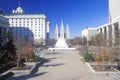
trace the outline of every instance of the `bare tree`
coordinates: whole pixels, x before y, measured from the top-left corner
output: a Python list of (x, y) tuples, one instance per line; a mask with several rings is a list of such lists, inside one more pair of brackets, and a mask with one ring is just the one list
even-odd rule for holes
[(91, 49), (95, 54), (96, 52), (95, 61), (99, 64), (97, 65), (102, 65), (103, 67), (103, 71), (105, 68), (105, 64), (106, 66), (109, 61), (110, 61), (111, 55), (111, 50), (112, 50), (110, 46), (107, 45), (107, 41), (108, 41), (103, 34), (99, 34), (97, 35), (91, 39), (91, 45), (95, 47), (92, 49), (91, 47)]

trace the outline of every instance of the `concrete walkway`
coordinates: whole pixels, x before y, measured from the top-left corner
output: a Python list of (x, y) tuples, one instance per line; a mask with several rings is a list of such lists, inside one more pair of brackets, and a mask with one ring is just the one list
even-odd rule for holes
[(94, 74), (89, 70), (88, 66), (87, 66), (82, 62), (80, 60), (81, 56), (79, 55), (77, 51), (71, 50), (67, 51), (49, 51), (46, 53), (45, 60), (43, 62), (42, 66), (39, 67), (37, 72), (33, 74), (29, 75), (24, 75), (16, 77), (11, 78), (11, 80), (111, 80), (110, 76), (108, 76), (101, 74)]

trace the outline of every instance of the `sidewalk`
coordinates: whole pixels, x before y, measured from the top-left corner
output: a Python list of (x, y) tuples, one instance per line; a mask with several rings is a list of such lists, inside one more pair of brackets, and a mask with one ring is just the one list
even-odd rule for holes
[(39, 67), (37, 72), (35, 74), (27, 75), (23, 75), (11, 78), (11, 80), (110, 80), (112, 79), (108, 76), (100, 74), (102, 75), (99, 75), (93, 74), (89, 69), (84, 63), (80, 61), (80, 57), (81, 58), (77, 51), (72, 50), (74, 51), (69, 50), (71, 51), (50, 51), (52, 52), (48, 51), (46, 54), (44, 62), (43, 60), (43, 65)]

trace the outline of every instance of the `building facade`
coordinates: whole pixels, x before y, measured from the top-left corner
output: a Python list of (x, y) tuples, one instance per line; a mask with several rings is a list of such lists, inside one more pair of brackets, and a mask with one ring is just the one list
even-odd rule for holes
[(87, 36), (84, 37), (87, 37), (92, 38), (90, 37), (94, 36), (94, 34), (98, 34), (102, 34), (104, 39), (107, 43), (107, 45), (114, 45), (117, 40), (118, 43), (118, 39), (120, 36), (120, 0), (109, 0), (109, 23), (102, 25), (96, 28), (93, 28), (97, 31), (93, 34), (91, 33), (88, 33), (91, 31), (87, 30), (89, 31), (83, 30), (82, 33), (83, 33)]
[(9, 24), (8, 19), (2, 16), (0, 16), (0, 40), (2, 41), (2, 45), (6, 44), (8, 41), (7, 37), (6, 36), (9, 30)]
[(120, 18), (120, 0), (109, 0), (109, 14), (111, 21), (114, 21)]
[(90, 41), (92, 37), (96, 36), (98, 34), (98, 30), (95, 28), (87, 28), (83, 30), (82, 31), (82, 37), (86, 37), (88, 42), (89, 41)]
[(105, 41), (107, 41), (107, 44), (110, 45), (114, 45), (114, 44), (120, 36), (120, 18), (119, 18), (116, 20), (112, 21), (112, 23), (108, 23), (97, 28), (100, 35), (101, 34), (102, 34)]
[(29, 40), (34, 41), (34, 44), (39, 45), (41, 44), (44, 45), (48, 43), (50, 30), (49, 31), (50, 25), (50, 23), (47, 19), (46, 15), (42, 14), (25, 14), (22, 8), (19, 6), (17, 9), (12, 11), (14, 13), (10, 14), (4, 16), (9, 19), (10, 29), (13, 33), (14, 40), (15, 39), (22, 39), (27, 38)]

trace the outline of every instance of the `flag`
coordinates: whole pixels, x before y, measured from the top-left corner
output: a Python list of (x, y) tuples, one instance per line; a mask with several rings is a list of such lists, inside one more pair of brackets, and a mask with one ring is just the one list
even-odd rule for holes
[(109, 13), (109, 23), (112, 24), (112, 18), (110, 10)]

